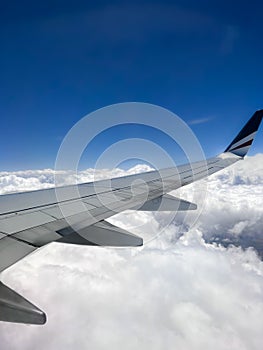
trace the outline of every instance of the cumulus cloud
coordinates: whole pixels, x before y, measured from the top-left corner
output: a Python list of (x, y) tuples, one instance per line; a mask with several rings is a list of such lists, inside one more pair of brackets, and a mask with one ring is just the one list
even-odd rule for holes
[(36, 170), (31, 170), (8, 172), (0, 172), (0, 194), (6, 194), (14, 192), (21, 192), (49, 188), (54, 187), (55, 180), (55, 176), (59, 174), (59, 185), (68, 185), (70, 184), (87, 182), (109, 178), (123, 176), (153, 170), (148, 165), (142, 164), (138, 164), (130, 169), (124, 170), (119, 168), (113, 169), (86, 169), (77, 173), (69, 171), (56, 171), (52, 169)]
[[(200, 211), (195, 226), (190, 215), (180, 214), (167, 226), (167, 213), (126, 212), (113, 217), (111, 221), (136, 233), (155, 235), (163, 228), (163, 233), (139, 249), (121, 249), (85, 247), (52, 244), (20, 262), (2, 274), (2, 280), (45, 310), (48, 315), (48, 323), (42, 327), (0, 323), (0, 336), (3, 349), (95, 349), (172, 349), (177, 348), (181, 350), (210, 348), (223, 350), (244, 349), (262, 349), (263, 333), (262, 313), (263, 309), (263, 264), (253, 247), (245, 250), (239, 247), (218, 245), (215, 241), (217, 237), (224, 238), (245, 236), (260, 237), (263, 214), (263, 155), (257, 155), (209, 178), (204, 209)], [(186, 187), (173, 193), (183, 198), (194, 199), (197, 204), (202, 204), (202, 186), (198, 184)], [(39, 180), (39, 186), (51, 185), (52, 181), (44, 181), (41, 173), (28, 176)], [(5, 174), (6, 179), (10, 179), (9, 185), (15, 186), (13, 174)], [(16, 173), (16, 177), (26, 179), (25, 175)], [(115, 170), (113, 175), (120, 174), (123, 170)], [(86, 176), (91, 175), (92, 171), (87, 171)], [(31, 186), (36, 189), (37, 181)]]
[[(215, 174), (207, 179), (206, 196), (203, 210), (201, 212), (195, 227), (201, 231), (205, 239), (210, 242), (217, 241), (225, 245), (232, 243), (243, 247), (254, 246), (263, 258), (263, 231), (262, 227), (263, 219), (263, 155), (260, 154), (253, 157), (249, 157), (245, 160), (239, 162), (232, 167), (228, 168), (221, 172)], [(191, 194), (190, 187), (179, 190), (181, 196), (188, 198)], [(201, 198), (203, 187), (198, 191), (198, 184), (195, 192), (197, 200)]]
[(54, 171), (50, 169), (44, 170), (32, 170), (12, 172), (0, 172), (0, 194), (4, 194), (9, 193), (20, 191), (27, 191), (37, 189), (53, 187), (54, 185)]

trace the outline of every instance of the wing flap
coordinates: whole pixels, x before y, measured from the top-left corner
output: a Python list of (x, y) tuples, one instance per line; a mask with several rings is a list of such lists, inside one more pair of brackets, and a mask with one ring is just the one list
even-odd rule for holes
[(136, 210), (145, 211), (180, 211), (193, 210), (197, 209), (197, 205), (195, 204), (167, 194), (162, 196), (161, 196), (151, 200), (144, 203), (143, 206)]
[(55, 221), (56, 219), (40, 211), (34, 211), (36, 212), (31, 212), (22, 214), (12, 215), (8, 217), (2, 217), (0, 220), (0, 231), (5, 233), (8, 234), (12, 234), (19, 231), (22, 231), (35, 226), (43, 225), (50, 222)]
[(142, 238), (131, 233), (125, 230), (115, 226), (103, 220), (76, 232), (70, 226), (57, 232), (64, 237), (56, 241), (62, 243), (67, 243), (83, 245), (110, 246), (117, 247), (123, 247), (142, 246), (143, 242)]
[(1, 239), (0, 240), (0, 272), (4, 270), (32, 252), (38, 248), (34, 246), (26, 243), (20, 240), (13, 238), (9, 236), (6, 236)]

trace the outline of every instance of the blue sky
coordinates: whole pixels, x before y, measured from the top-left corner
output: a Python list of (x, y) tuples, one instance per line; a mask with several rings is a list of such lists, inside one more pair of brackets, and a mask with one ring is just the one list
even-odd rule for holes
[[(262, 17), (263, 5), (258, 1), (193, 1), (95, 1), (51, 1), (40, 2), (26, 1), (0, 2), (0, 77), (1, 151), (1, 170), (11, 170), (52, 167), (61, 141), (69, 129), (82, 117), (92, 111), (110, 104), (131, 101), (146, 102), (162, 106), (174, 112), (187, 122), (191, 122), (191, 127), (199, 139), (207, 156), (211, 156), (221, 151), (231, 140), (255, 110), (263, 107), (262, 69), (263, 40)], [(253, 153), (263, 152), (262, 130), (255, 143)], [(145, 129), (145, 137), (162, 143), (162, 137)], [(119, 135), (113, 130), (105, 134), (107, 145)], [(135, 130), (131, 128), (130, 133), (134, 137)], [(167, 141), (165, 147), (173, 147)], [(128, 127), (124, 134), (129, 137)]]

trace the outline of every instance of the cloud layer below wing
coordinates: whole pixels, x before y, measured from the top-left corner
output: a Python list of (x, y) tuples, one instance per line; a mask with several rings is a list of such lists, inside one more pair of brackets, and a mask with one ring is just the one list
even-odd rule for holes
[[(263, 335), (263, 264), (253, 247), (245, 250), (226, 244), (235, 238), (238, 245), (245, 236), (255, 240), (262, 240), (263, 198), (263, 155), (257, 155), (237, 164), (233, 167), (208, 179), (205, 185), (207, 192), (204, 199), (203, 184), (198, 184), (184, 188), (174, 194), (183, 198), (193, 200), (202, 207), (194, 221), (190, 214), (181, 214), (170, 220), (167, 213), (126, 212), (112, 218), (111, 222), (151, 238), (146, 243), (145, 247), (137, 249), (110, 249), (52, 244), (20, 262), (3, 273), (2, 280), (45, 310), (48, 315), (48, 323), (42, 327), (8, 324), (0, 323), (0, 336), (2, 349), (95, 349), (178, 349), (182, 350), (212, 348), (216, 350), (235, 349), (262, 349)], [(50, 187), (53, 182), (53, 170), (0, 173), (1, 192)], [(125, 175), (123, 170), (109, 171), (101, 171), (100, 177)], [(92, 180), (92, 169), (81, 174), (81, 181)], [(149, 169), (140, 165), (135, 169), (130, 169), (128, 173)], [(226, 243), (224, 247), (214, 242)]]

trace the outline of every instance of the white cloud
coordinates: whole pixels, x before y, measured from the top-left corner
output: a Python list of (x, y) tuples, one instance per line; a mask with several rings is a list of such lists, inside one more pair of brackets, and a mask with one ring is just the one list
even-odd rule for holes
[[(88, 349), (166, 349), (195, 350), (209, 348), (224, 350), (237, 349), (258, 350), (262, 349), (263, 335), (263, 265), (253, 249), (244, 250), (233, 247), (226, 248), (206, 243), (203, 238), (227, 233), (238, 236), (245, 234), (257, 236), (262, 232), (263, 206), (263, 155), (257, 155), (209, 178), (206, 205), (195, 226), (188, 229), (192, 216), (177, 215), (178, 222), (173, 222), (166, 228), (167, 213), (126, 212), (114, 217), (111, 221), (134, 232), (148, 235), (155, 234), (164, 226), (164, 232), (155, 240), (138, 249), (110, 249), (53, 244), (27, 258), (3, 273), (3, 280), (45, 310), (48, 315), (48, 323), (42, 327), (0, 323), (0, 336), (2, 349)], [(53, 182), (43, 180), (49, 171), (36, 174), (5, 174), (9, 186), (16, 187), (14, 175), (23, 179), (39, 179), (31, 182), (33, 188), (49, 185)], [(201, 184), (195, 186), (189, 186), (173, 193), (184, 198), (194, 198), (197, 204), (202, 201)], [(91, 176), (91, 170), (81, 176)], [(183, 228), (187, 230), (178, 240)], [(121, 174), (122, 170), (116, 170), (114, 174)]]
[(112, 169), (88, 169), (78, 172), (77, 174), (69, 171), (56, 171), (51, 169), (37, 170), (30, 170), (10, 172), (0, 172), (0, 194), (4, 194), (21, 191), (35, 190), (54, 187), (55, 175), (59, 174), (60, 185), (68, 185), (74, 183), (79, 183), (86, 182), (108, 178), (117, 177), (152, 170), (148, 165), (139, 164), (126, 171), (120, 168)]
[[(196, 226), (206, 238), (218, 236), (234, 235), (237, 236), (243, 235), (257, 237), (262, 240), (263, 204), (263, 155), (260, 154), (253, 157), (249, 157), (245, 160), (239, 162), (233, 166), (208, 178), (206, 185), (207, 185), (204, 209), (200, 213)], [(197, 203), (201, 203), (204, 187), (197, 184), (194, 192)], [(191, 200), (191, 191), (190, 187), (185, 187), (174, 193)]]

